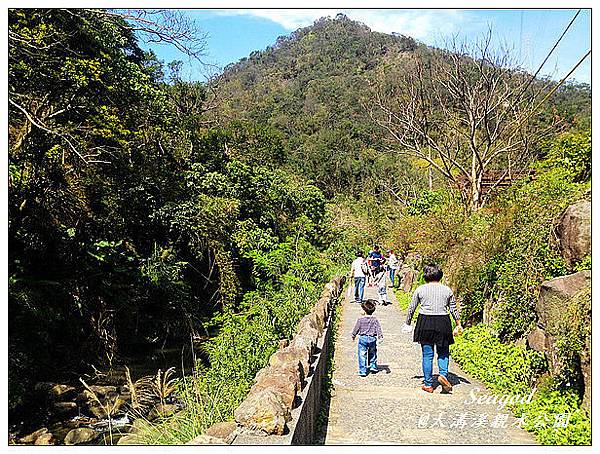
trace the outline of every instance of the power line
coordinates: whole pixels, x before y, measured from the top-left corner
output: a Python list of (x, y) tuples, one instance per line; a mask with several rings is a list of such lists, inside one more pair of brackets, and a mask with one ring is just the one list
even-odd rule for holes
[[(554, 51), (557, 47), (572, 25), (578, 16), (581, 12), (581, 9), (579, 9), (556, 42), (534, 74), (529, 81), (521, 91), (520, 95), (524, 93), (531, 84), (536, 78), (543, 67)], [(578, 62), (577, 66), (580, 64)]]
[(516, 128), (517, 128), (535, 114), (542, 105), (545, 102), (554, 94), (575, 71), (591, 53), (591, 48), (575, 65), (569, 72), (568, 74), (561, 79), (531, 111), (521, 120), (516, 124), (515, 129), (511, 137), (516, 133)]

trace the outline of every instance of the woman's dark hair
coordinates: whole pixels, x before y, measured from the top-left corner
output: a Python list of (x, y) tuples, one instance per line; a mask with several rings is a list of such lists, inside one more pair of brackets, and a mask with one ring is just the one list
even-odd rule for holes
[(443, 273), (441, 269), (438, 265), (433, 264), (431, 265), (425, 265), (423, 270), (424, 278), (425, 282), (429, 283), (430, 282), (440, 282), (443, 276)]
[(362, 251), (357, 251), (356, 253), (356, 257), (364, 257), (364, 255)]
[(367, 300), (361, 304), (361, 306), (363, 310), (366, 314), (371, 315), (373, 314), (376, 308), (376, 304), (374, 300), (370, 299)]

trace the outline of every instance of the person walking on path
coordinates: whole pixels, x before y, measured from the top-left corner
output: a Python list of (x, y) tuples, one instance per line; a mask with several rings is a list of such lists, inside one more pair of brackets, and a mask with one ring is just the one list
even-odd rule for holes
[(378, 273), (374, 277), (374, 284), (377, 286), (379, 304), (384, 306), (391, 304), (387, 291), (387, 275), (386, 270), (382, 267), (380, 267)]
[(352, 262), (351, 271), (354, 278), (354, 299), (356, 303), (362, 303), (364, 296), (365, 278), (365, 270), (366, 266), (362, 251), (358, 251), (356, 254), (356, 259)]
[(369, 299), (361, 305), (363, 312), (363, 316), (358, 318), (351, 334), (353, 342), (358, 334), (359, 338), (358, 343), (358, 374), (362, 377), (366, 377), (368, 372), (374, 373), (378, 373), (377, 360), (377, 340), (384, 338), (379, 321), (373, 314), (376, 308), (376, 304), (375, 300)]
[(391, 287), (394, 288), (395, 286), (395, 274), (399, 268), (399, 261), (395, 254), (393, 250), (389, 250), (388, 253), (387, 263), (388, 263), (389, 274), (391, 283)]
[[(424, 378), (423, 391), (433, 393), (433, 372), (434, 345), (437, 352), (439, 373), (438, 380), (442, 387), (443, 392), (448, 393), (452, 391), (452, 386), (448, 380), (449, 347), (454, 341), (454, 334), (459, 335), (462, 329), (454, 295), (450, 288), (440, 283), (443, 276), (442, 270), (436, 265), (425, 265), (424, 270), (424, 279), (426, 283), (415, 290), (411, 303), (408, 309), (407, 318), (402, 332), (411, 332), (411, 321), (418, 306), (419, 310), (413, 338), (414, 342), (420, 343), (422, 350), (422, 365)], [(453, 334), (449, 313), (453, 316), (456, 323), (456, 327)]]
[(369, 266), (369, 273), (370, 275), (369, 286), (373, 286), (375, 277), (378, 273), (381, 267), (384, 265), (385, 259), (383, 255), (380, 251), (379, 245), (375, 245), (373, 250), (369, 252), (367, 258)]

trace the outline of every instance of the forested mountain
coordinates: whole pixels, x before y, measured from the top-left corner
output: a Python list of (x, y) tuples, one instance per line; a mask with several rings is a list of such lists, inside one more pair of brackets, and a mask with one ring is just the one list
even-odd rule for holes
[(239, 62), (228, 66), (217, 80), (219, 109), (215, 112), (223, 123), (233, 118), (269, 124), (284, 134), (290, 165), (313, 180), (329, 196), (339, 192), (358, 194), (379, 190), (378, 177), (397, 170), (394, 160), (375, 153), (374, 148), (381, 148), (383, 132), (370, 121), (361, 102), (368, 87), (368, 78), (383, 65), (402, 60), (404, 54), (414, 51), (420, 45), (411, 38), (373, 32), (366, 26), (340, 15), (335, 19), (322, 18), (309, 27), (300, 29), (285, 37), (280, 37), (274, 45), (263, 51), (254, 52)]
[[(279, 38), (275, 44), (262, 51), (255, 51), (248, 57), (228, 66), (214, 84), (218, 89), (217, 106), (214, 114), (223, 125), (234, 119), (267, 124), (282, 132), (289, 163), (295, 170), (312, 179), (329, 196), (338, 193), (359, 195), (385, 193), (400, 180), (410, 180), (415, 191), (426, 187), (426, 175), (421, 171), (424, 164), (382, 151), (399, 147), (391, 142), (387, 133), (370, 118), (368, 110), (375, 104), (376, 86), (381, 83), (392, 84), (404, 74), (415, 71), (411, 61), (416, 55), (431, 60), (442, 60), (449, 57), (440, 50), (428, 47), (409, 37), (398, 34), (390, 35), (372, 31), (365, 25), (339, 14), (336, 18), (322, 18), (312, 25)], [(557, 117), (569, 124), (578, 123), (585, 126), (591, 109), (589, 86), (568, 84), (560, 89), (544, 107), (540, 120), (549, 123)], [(552, 89), (553, 82), (538, 80), (531, 85), (539, 92)], [(473, 60), (466, 58), (466, 65), (477, 65)]]

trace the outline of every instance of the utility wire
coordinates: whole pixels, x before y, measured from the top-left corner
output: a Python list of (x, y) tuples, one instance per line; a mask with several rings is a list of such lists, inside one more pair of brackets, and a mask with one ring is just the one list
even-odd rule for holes
[(529, 81), (521, 91), (517, 98), (521, 96), (527, 89), (536, 78), (542, 69), (545, 64), (548, 60), (563, 38), (566, 34), (576, 19), (581, 12), (581, 9), (579, 9), (556, 42), (534, 74)]
[(534, 115), (544, 102), (545, 102), (557, 91), (559, 87), (563, 85), (564, 83), (574, 72), (583, 62), (591, 53), (591, 48), (578, 62), (569, 72), (568, 74), (561, 79), (551, 91), (547, 93), (545, 97), (521, 120), (516, 124), (515, 129), (511, 137), (516, 133), (516, 129), (533, 115)]

